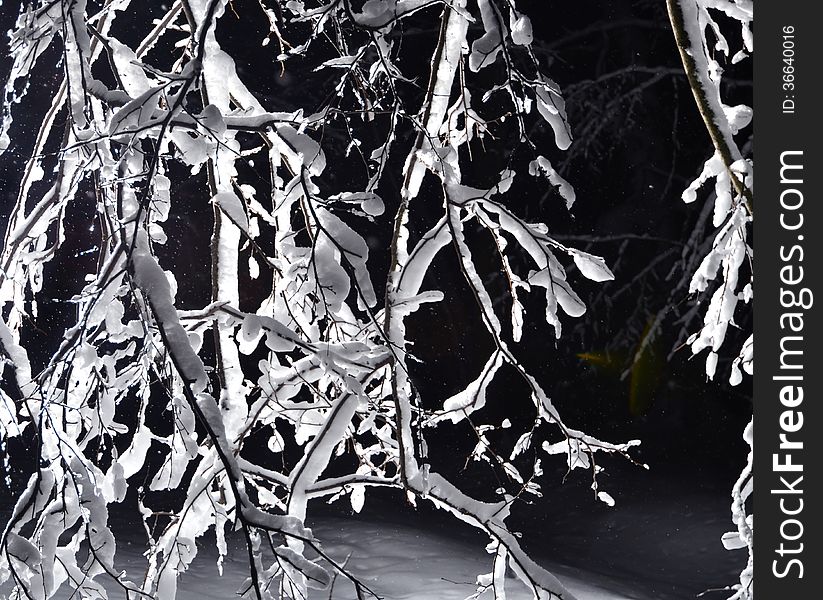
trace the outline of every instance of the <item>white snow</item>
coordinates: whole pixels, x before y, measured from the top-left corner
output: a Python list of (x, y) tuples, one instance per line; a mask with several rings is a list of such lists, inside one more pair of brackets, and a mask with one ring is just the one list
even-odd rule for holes
[(248, 235), (248, 220), (241, 200), (232, 192), (223, 191), (216, 194), (212, 200), (213, 203), (219, 206), (220, 210), (229, 218), (232, 224), (239, 228)]
[(592, 255), (582, 251), (570, 248), (569, 251), (576, 265), (584, 276), (591, 280), (598, 282), (613, 280), (614, 276), (606, 264), (604, 259), (600, 257)]
[(528, 45), (532, 43), (533, 39), (533, 31), (531, 22), (528, 16), (510, 9), (510, 31), (513, 42), (518, 45)]
[(573, 188), (553, 167), (548, 159), (543, 156), (539, 156), (529, 164), (529, 174), (535, 176), (542, 173), (557, 190), (560, 195), (565, 199), (567, 209), (571, 209), (576, 199), (576, 195)]
[[(465, 538), (465, 532), (445, 529), (437, 531), (387, 521), (352, 518), (327, 517), (312, 524), (312, 531), (321, 542), (323, 550), (339, 562), (348, 558), (347, 566), (363, 583), (387, 600), (463, 600), (476, 591), (476, 577), (491, 570), (493, 556), (484, 552), (483, 545)], [(229, 552), (223, 563), (223, 576), (218, 575), (215, 566), (217, 555), (212, 543), (206, 539), (197, 541), (199, 551), (189, 570), (179, 578), (177, 600), (225, 600), (234, 596), (248, 574), (244, 544), (239, 534), (228, 534), (227, 539)], [(546, 564), (542, 561), (579, 600), (650, 600), (646, 596), (625, 591), (625, 584), (601, 575), (557, 564)], [(140, 543), (120, 542), (116, 568), (125, 568), (130, 579), (139, 578), (142, 560)], [(532, 596), (519, 581), (509, 575), (506, 579), (507, 600), (529, 600)], [(354, 597), (352, 585), (338, 573), (333, 584), (332, 600), (344, 600)], [(309, 590), (309, 600), (326, 600), (330, 597), (329, 590)], [(123, 592), (106, 583), (110, 600), (118, 600), (124, 597)], [(492, 595), (486, 594), (479, 598), (489, 600)], [(69, 597), (67, 593), (58, 597), (65, 600)]]
[(565, 111), (565, 102), (561, 95), (559, 86), (551, 79), (538, 75), (541, 85), (534, 88), (537, 101), (537, 108), (542, 117), (548, 122), (554, 132), (556, 145), (561, 150), (566, 150), (571, 145), (572, 139), (570, 130)]
[(443, 407), (443, 413), (436, 418), (439, 420), (447, 418), (456, 424), (471, 413), (482, 408), (485, 404), (487, 389), (503, 362), (502, 352), (494, 352), (488, 360), (478, 377), (458, 393), (445, 400)]
[(498, 23), (498, 18), (488, 0), (478, 0), (478, 5), (480, 10), (482, 22), (485, 29), (484, 35), (473, 42), (471, 48), (471, 53), (469, 57), (469, 66), (471, 71), (476, 72), (482, 68), (495, 62), (498, 54), (502, 47), (501, 42), (503, 32), (501, 32)]
[[(440, 62), (433, 66), (435, 78), (428, 100), (428, 112), (424, 127), (428, 137), (423, 139), (425, 143), (420, 150), (431, 146), (430, 140), (436, 139), (447, 113), (452, 90), (468, 28), (468, 22), (462, 12), (466, 5), (466, 0), (458, 0), (449, 14)], [(407, 157), (404, 171), (407, 183), (402, 195), (409, 199), (414, 198), (418, 193), (426, 167), (419, 158), (415, 149)]]

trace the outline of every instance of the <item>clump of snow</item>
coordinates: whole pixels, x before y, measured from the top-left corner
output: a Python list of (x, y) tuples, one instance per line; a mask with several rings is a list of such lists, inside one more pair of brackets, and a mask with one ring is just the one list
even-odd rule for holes
[(527, 15), (518, 12), (512, 8), (510, 11), (510, 31), (513, 42), (518, 45), (528, 45), (532, 43), (533, 39), (533, 31), (531, 21)]
[(547, 177), (550, 183), (557, 188), (559, 194), (565, 199), (567, 209), (571, 209), (576, 199), (576, 195), (572, 186), (561, 176), (557, 172), (553, 167), (548, 159), (541, 155), (529, 164), (529, 173), (534, 176), (540, 173)]
[(495, 62), (502, 47), (501, 41), (506, 32), (500, 30), (498, 18), (495, 12), (496, 9), (492, 7), (490, 0), (478, 0), (478, 4), (485, 33), (479, 38), (472, 43), (469, 59), (469, 68), (475, 72)]
[[(416, 529), (400, 523), (354, 519), (327, 518), (312, 524), (312, 529), (323, 542), (324, 551), (340, 562), (344, 560), (356, 577), (382, 597), (403, 600), (463, 600), (474, 592), (476, 576), (488, 568), (489, 557), (480, 548), (467, 542), (465, 538), (425, 529)], [(241, 539), (233, 535), (228, 537), (229, 553), (223, 564), (224, 574), (215, 577), (214, 568), (215, 556), (213, 550), (204, 549), (181, 578), (177, 600), (223, 600), (232, 596), (240, 587), (247, 575)], [(550, 563), (551, 570), (561, 573), (559, 577), (567, 589), (579, 600), (651, 600), (638, 592), (626, 593), (625, 585), (602, 575)], [(532, 600), (533, 594), (517, 580), (506, 576), (506, 594), (509, 600)], [(122, 565), (130, 576), (136, 573), (143, 558), (136, 552), (136, 545), (130, 544), (125, 550)], [(355, 593), (349, 581), (339, 575), (335, 579), (334, 598), (346, 598)], [(328, 590), (309, 590), (309, 600), (328, 600)], [(125, 599), (122, 591), (109, 585), (109, 600)], [(491, 598), (490, 594), (484, 594), (480, 599)]]
[(234, 225), (238, 227), (248, 236), (249, 222), (242, 202), (234, 192), (223, 192), (219, 192), (213, 197), (212, 202), (218, 206), (226, 215)]

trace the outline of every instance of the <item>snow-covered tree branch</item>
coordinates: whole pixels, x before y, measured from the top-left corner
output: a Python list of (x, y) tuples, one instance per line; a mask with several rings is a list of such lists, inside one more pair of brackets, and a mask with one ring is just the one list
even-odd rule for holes
[[(0, 152), (26, 156), (0, 252), (0, 439), (32, 450), (25, 482), (0, 539), (0, 582), (13, 587), (12, 598), (107, 597), (115, 588), (130, 598), (174, 599), (204, 540), (214, 539), (221, 572), (234, 536), (242, 539), (248, 578), (238, 592), (247, 598), (303, 600), (315, 589), (330, 590), (336, 577), (349, 579), (358, 598), (378, 597), (306, 524), (318, 502), (344, 501), (360, 513), (372, 488), (390, 488), (407, 504), (429, 503), (488, 536), (488, 569), (471, 582), (476, 597), (502, 598), (517, 584), (537, 600), (575, 599), (563, 583), (525, 551), (509, 520), (521, 499), (539, 497), (556, 483), (542, 471), (548, 460), (589, 471), (593, 499), (614, 505), (602, 479), (604, 454), (633, 461), (637, 440), (601, 440), (564, 415), (521, 343), (530, 321), (542, 323), (562, 346), (564, 328), (588, 310), (577, 289), (614, 279), (607, 261), (554, 232), (551, 221), (527, 217), (518, 190), (524, 180), (555, 193), (569, 211), (578, 197), (559, 165), (574, 139), (562, 91), (536, 47), (531, 19), (511, 0), (257, 0), (184, 0), (147, 6), (127, 0), (40, 0), (26, 4), (10, 34), (12, 67), (4, 89)], [(711, 296), (700, 330), (687, 339), (694, 354), (709, 349), (706, 371), (711, 378), (738, 305), (751, 300), (752, 165), (734, 139), (752, 111), (721, 104), (719, 67), (708, 48), (730, 52), (712, 13), (719, 10), (741, 23), (747, 51), (751, 52), (751, 2), (672, 2), (668, 5), (688, 78), (716, 152), (682, 198), (691, 203), (706, 180), (714, 180), (712, 222), (717, 231), (708, 245), (702, 227), (684, 247), (683, 262), (697, 269), (688, 291)], [(461, 307), (480, 324), (479, 360), (454, 392), (439, 398), (420, 388), (418, 346), (437, 326), (421, 327), (456, 289), (472, 301)], [(431, 438), (460, 427), (477, 441), (468, 459), (489, 464), (501, 481), (473, 497), (452, 474), (456, 468), (428, 450)], [(116, 506), (134, 506), (145, 530), (143, 565), (124, 571), (110, 512)], [(747, 505), (751, 463), (734, 489), (734, 517), (740, 543), (726, 535), (727, 546), (753, 545)], [(518, 382), (524, 401), (501, 423), (488, 410), (500, 381)], [(53, 300), (50, 287), (60, 277), (71, 281), (49, 344), (35, 337)], [(752, 368), (751, 338), (731, 366), (733, 384)], [(251, 23), (265, 23), (263, 38), (237, 40)], [(742, 574), (739, 598), (751, 598), (751, 569)], [(22, 122), (34, 118), (38, 127), (31, 137), (18, 134)], [(276, 82), (289, 77), (298, 80), (289, 90)]]
[[(14, 66), (4, 94), (3, 149), (10, 148), (12, 120), (36, 89), (27, 82), (34, 72), (51, 70), (61, 81), (34, 142), (7, 231), (2, 257), (2, 352), (14, 367), (3, 393), (3, 437), (30, 436), (37, 451), (36, 467), (3, 533), (2, 573), (19, 597), (51, 598), (64, 586), (105, 597), (107, 580), (138, 596), (170, 598), (197, 553), (197, 539), (213, 530), (220, 555), (225, 555), (227, 528), (243, 531), (250, 579), (242, 592), (256, 598), (304, 598), (309, 587), (326, 586), (338, 566), (304, 525), (312, 497), (345, 497), (360, 511), (368, 486), (396, 487), (412, 501), (428, 500), (488, 534), (495, 567), (477, 583), (504, 597), (506, 564), (539, 598), (572, 598), (560, 582), (527, 557), (505, 523), (516, 489), (490, 504), (468, 497), (427, 460), (426, 430), (467, 420), (487, 403), (487, 388), (501, 369), (511, 369), (530, 389), (534, 422), (513, 449), (495, 450), (485, 438), (486, 425), (471, 422), (480, 440), (477, 457), (497, 463), (524, 493), (539, 494), (539, 459), (528, 474), (517, 456), (533, 445), (567, 457), (568, 468), (590, 467), (597, 495), (611, 501), (597, 486), (595, 452), (627, 454), (632, 443), (605, 443), (566, 424), (541, 384), (519, 360), (517, 348), (525, 316), (521, 298), (537, 287), (545, 293), (545, 318), (560, 337), (563, 316), (579, 317), (586, 309), (567, 278), (563, 260), (595, 282), (613, 277), (603, 260), (555, 241), (546, 225), (521, 219), (506, 195), (515, 177), (544, 176), (572, 204), (575, 193), (528, 138), (535, 117), (549, 123), (560, 151), (572, 143), (559, 86), (545, 75), (531, 49), (532, 23), (512, 2), (398, 2), (260, 3), (254, 18), (267, 18), (281, 70), (300, 60), (326, 75), (332, 94), (296, 107), (267, 101), (244, 81), (238, 61), (221, 45), (220, 24), (234, 8), (222, 0), (182, 0), (165, 9), (139, 36), (115, 33), (134, 7), (128, 2), (43, 1), (24, 10), (12, 35)], [(425, 278), (438, 256), (452, 250), (494, 348), (481, 374), (435, 408), (414, 386), (409, 315), (444, 298)], [(53, 264), (59, 262), (76, 206), (84, 196), (94, 199), (95, 262), (73, 300), (77, 315), (53, 352), (35, 367), (25, 340)], [(188, 210), (211, 215), (210, 292), (200, 306), (182, 306), (177, 296), (188, 273), (173, 268), (165, 224)], [(517, 139), (534, 153), (530, 174), (517, 174), (502, 161), (497, 176), (486, 182), (463, 181), (460, 156), (495, 140), (493, 130), (513, 127)], [(148, 534), (143, 578), (126, 577), (118, 570), (116, 542), (108, 522), (108, 506), (125, 501), (132, 485)], [(494, 242), (510, 284), (511, 326), (504, 329), (473, 254), (468, 232), (484, 231)], [(421, 73), (406, 70), (403, 26), (440, 20), (423, 96), (415, 92)], [(343, 159), (358, 155), (362, 172), (347, 184), (330, 162), (341, 132), (349, 138)], [(372, 266), (367, 238), (386, 224), (390, 225), (388, 269)], [(396, 154), (405, 157), (399, 197), (378, 195)], [(207, 190), (192, 206), (178, 202), (179, 185), (191, 176), (203, 179)], [(260, 281), (270, 292), (254, 305), (241, 300), (241, 281)], [(532, 263), (528, 269), (515, 268), (509, 258), (518, 252)], [(182, 502), (163, 503), (163, 490), (179, 490)], [(428, 232), (417, 224), (440, 212)], [(151, 415), (160, 412), (170, 420), (163, 428)], [(469, 36), (469, 25), (483, 27), (482, 36)], [(359, 596), (370, 591), (355, 580)]]
[[(746, 59), (753, 50), (752, 26), (753, 4), (752, 0), (710, 1), (666, 0), (674, 34), (689, 84), (715, 150), (714, 156), (707, 161), (700, 175), (683, 193), (683, 201), (690, 202), (697, 200), (697, 192), (707, 181), (714, 180), (715, 186), (711, 200), (714, 204), (712, 223), (718, 230), (711, 247), (692, 277), (689, 292), (706, 294), (712, 285), (714, 289), (705, 312), (702, 328), (687, 339), (694, 355), (709, 349), (706, 361), (706, 374), (710, 379), (715, 376), (719, 351), (724, 342), (729, 327), (736, 327), (735, 318), (739, 302), (750, 304), (753, 296), (753, 252), (748, 240), (753, 216), (753, 161), (743, 156), (734, 136), (752, 120), (752, 109), (747, 106), (725, 106), (719, 92), (724, 67), (713, 57), (715, 53), (733, 63)], [(750, 450), (748, 461), (732, 491), (732, 517), (737, 530), (723, 536), (723, 543), (729, 549), (747, 548), (749, 556), (732, 599), (754, 599), (753, 566), (753, 517), (746, 504), (753, 490), (752, 455)], [(753, 369), (753, 334), (750, 333), (731, 365), (730, 383), (737, 386), (742, 380), (744, 371), (751, 376)], [(719, 24), (720, 16), (739, 24), (743, 47), (730, 57), (731, 48)], [(751, 447), (753, 443), (753, 424), (751, 420), (744, 433), (745, 442)]]

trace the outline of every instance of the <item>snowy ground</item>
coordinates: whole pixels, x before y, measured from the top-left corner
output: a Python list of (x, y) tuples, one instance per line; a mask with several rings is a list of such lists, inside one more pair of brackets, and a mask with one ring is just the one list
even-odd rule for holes
[[(620, 486), (632, 492), (611, 509), (586, 497), (583, 505), (588, 512), (573, 508), (574, 485), (555, 489), (552, 503), (535, 505), (520, 525), (524, 546), (540, 564), (559, 577), (580, 600), (695, 600), (701, 592), (733, 582), (746, 557), (723, 550), (719, 536), (728, 527), (726, 501), (718, 490), (698, 492), (693, 486), (654, 481), (650, 488)], [(352, 515), (342, 505), (308, 522), (327, 553), (340, 561), (347, 560), (352, 573), (386, 600), (462, 600), (474, 592), (476, 575), (491, 571), (491, 557), (483, 551), (487, 540), (471, 528), (434, 509), (413, 511), (401, 501), (368, 498), (362, 515)], [(218, 575), (213, 535), (198, 540), (198, 555), (191, 568), (180, 580), (178, 600), (231, 600), (248, 574), (242, 539), (229, 538), (230, 549), (222, 577)], [(126, 570), (128, 578), (139, 581), (144, 565), (139, 527), (132, 522), (134, 517), (116, 509), (112, 516), (118, 539), (117, 568)], [(316, 592), (310, 600), (355, 600), (350, 584), (338, 576), (332, 591)], [(531, 596), (512, 578), (508, 591), (509, 600), (527, 600)], [(729, 594), (721, 591), (707, 594), (700, 600), (724, 600)], [(121, 600), (125, 596), (113, 588), (109, 598)], [(58, 597), (62, 600), (75, 600), (68, 591)]]
[[(325, 518), (311, 527), (328, 553), (340, 561), (348, 559), (348, 566), (361, 581), (386, 600), (462, 600), (475, 591), (474, 581), (478, 574), (490, 571), (490, 556), (484, 553), (482, 544), (472, 544), (461, 535), (456, 538), (426, 529), (418, 529), (398, 523), (337, 518)], [(226, 600), (232, 598), (247, 575), (247, 568), (239, 539), (235, 541), (236, 547), (235, 558), (226, 559), (223, 576), (217, 576), (216, 555), (209, 542), (204, 539), (197, 559), (188, 573), (181, 577), (178, 600)], [(628, 584), (608, 577), (540, 561), (557, 575), (580, 600), (652, 600), (647, 596), (632, 592)], [(353, 588), (345, 579), (337, 577), (332, 590), (316, 591), (311, 598), (349, 600), (354, 599)], [(515, 579), (511, 579), (508, 591), (510, 600), (525, 600), (532, 597)], [(126, 546), (124, 559), (120, 563), (131, 575), (140, 558)], [(115, 592), (110, 598), (119, 598)]]

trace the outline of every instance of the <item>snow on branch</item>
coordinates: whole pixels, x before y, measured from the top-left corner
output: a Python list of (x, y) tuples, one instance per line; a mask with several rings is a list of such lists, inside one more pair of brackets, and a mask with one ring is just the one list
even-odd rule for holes
[[(748, 241), (754, 216), (753, 191), (753, 160), (744, 156), (735, 137), (752, 122), (752, 109), (747, 106), (726, 106), (722, 97), (723, 59), (734, 65), (753, 53), (753, 0), (666, 0), (675, 39), (689, 84), (714, 149), (698, 178), (683, 192), (682, 199), (689, 204), (697, 199), (699, 188), (714, 179), (714, 191), (707, 203), (714, 202), (712, 223), (717, 230), (710, 247), (692, 276), (688, 292), (699, 295), (704, 306), (702, 327), (686, 339), (694, 355), (708, 349), (705, 371), (709, 380), (715, 377), (721, 348), (726, 340), (729, 329), (738, 327), (735, 319), (741, 305), (750, 305), (753, 297), (753, 251)], [(722, 536), (726, 549), (746, 548), (749, 554), (748, 563), (734, 589), (733, 599), (750, 600), (754, 598), (753, 575), (753, 517), (746, 505), (753, 485), (751, 452), (747, 463), (733, 489), (732, 515), (737, 531)], [(737, 386), (743, 379), (743, 373), (753, 374), (753, 336), (751, 332), (731, 364), (729, 382)], [(743, 47), (734, 54), (720, 24), (727, 18), (740, 27)], [(753, 434), (751, 422), (744, 433), (744, 438), (751, 447)], [(707, 306), (702, 297), (708, 297)]]
[[(578, 276), (600, 283), (614, 277), (603, 259), (558, 242), (546, 224), (525, 220), (508, 196), (516, 173), (496, 134), (512, 136), (530, 154), (528, 172), (544, 175), (571, 208), (576, 194), (544, 155), (564, 151), (573, 141), (561, 91), (531, 51), (532, 25), (513, 1), (370, 0), (356, 7), (348, 1), (313, 4), (264, 0), (238, 14), (227, 0), (187, 0), (148, 8), (127, 0), (108, 3), (98, 12), (82, 0), (41, 0), (24, 9), (12, 33), (12, 73), (4, 92), (0, 150), (29, 155), (7, 227), (0, 262), (0, 358), (12, 366), (0, 391), (0, 437), (25, 439), (36, 451), (33, 473), (19, 497), (0, 541), (0, 583), (10, 581), (18, 597), (48, 599), (72, 589), (84, 597), (104, 598), (114, 585), (131, 596), (172, 600), (206, 533), (214, 532), (221, 569), (231, 530), (242, 534), (250, 577), (239, 593), (257, 599), (304, 599), (310, 587), (328, 588), (335, 572), (351, 580), (360, 599), (374, 593), (324, 550), (305, 523), (315, 498), (347, 499), (355, 511), (363, 510), (372, 487), (391, 487), (410, 501), (427, 500), (487, 533), (493, 572), (478, 576), (478, 587), (504, 599), (507, 567), (540, 599), (573, 598), (557, 579), (530, 559), (504, 521), (522, 493), (539, 496), (545, 483), (539, 458), (527, 461), (529, 447), (592, 471), (594, 497), (611, 505), (611, 496), (597, 487), (597, 452), (629, 457), (633, 444), (603, 442), (567, 424), (539, 381), (519, 358), (528, 294), (539, 289), (546, 311), (540, 317), (560, 339), (563, 323), (587, 311), (575, 288)], [(462, 277), (451, 283), (470, 292), (492, 348), (475, 378), (449, 398), (423, 398), (412, 345), (425, 334), (408, 317), (424, 307), (436, 310), (447, 294), (430, 286), (440, 255), (452, 251)], [(430, 427), (467, 426), (478, 441), (471, 458), (488, 462), (506, 478), (503, 500), (491, 504), (469, 497), (443, 476), (426, 451)], [(530, 422), (512, 448), (496, 448), (483, 410), (497, 401), (490, 388), (503, 371), (524, 383)], [(223, 29), (267, 22), (258, 57), (269, 79), (291, 70), (297, 74), (299, 93), (264, 94), (257, 78), (229, 49)], [(120, 503), (138, 508), (145, 530), (145, 565), (139, 577), (122, 573), (108, 511)], [(58, 268), (71, 281), (65, 321), (46, 349), (29, 342)], [(705, 279), (740, 265), (738, 232), (746, 215), (724, 221), (728, 232), (704, 270)], [(511, 304), (505, 316), (492, 298), (476, 235), (493, 244)], [(25, 101), (41, 91), (28, 76), (56, 83), (34, 139), (19, 133)], [(416, 50), (402, 43), (407, 23), (433, 23), (432, 58), (418, 73), (405, 55)], [(485, 148), (500, 165), (495, 182), (465, 181), (460, 158)], [(544, 127), (557, 147), (539, 149), (531, 137), (535, 127)], [(735, 300), (725, 293), (715, 312), (725, 319)], [(699, 344), (716, 346), (723, 332), (715, 328)], [(277, 37), (280, 52), (272, 57), (267, 43)], [(740, 161), (729, 167), (742, 177), (747, 167)], [(711, 166), (707, 177), (732, 176)]]

